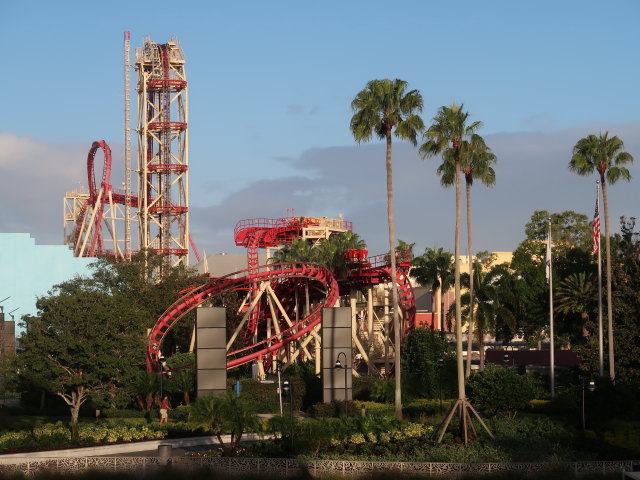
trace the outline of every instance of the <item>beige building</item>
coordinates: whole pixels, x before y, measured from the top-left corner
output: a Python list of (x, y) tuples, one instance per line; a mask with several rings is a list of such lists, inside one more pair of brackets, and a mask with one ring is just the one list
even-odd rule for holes
[[(435, 292), (429, 292), (432, 296), (429, 302), (424, 294), (425, 299), (418, 303), (417, 308), (417, 320), (420, 325), (429, 328), (433, 327), (436, 330), (443, 330), (449, 332), (455, 331), (455, 326), (453, 320), (449, 326), (446, 317), (455, 300), (454, 288), (452, 288), (445, 292), (438, 290)], [(482, 266), (486, 268), (504, 263), (510, 263), (513, 257), (513, 252), (491, 252), (491, 261)], [(460, 272), (464, 273), (469, 271), (469, 256), (460, 256)], [(426, 305), (434, 305), (428, 307)], [(432, 297), (435, 293), (435, 298)]]

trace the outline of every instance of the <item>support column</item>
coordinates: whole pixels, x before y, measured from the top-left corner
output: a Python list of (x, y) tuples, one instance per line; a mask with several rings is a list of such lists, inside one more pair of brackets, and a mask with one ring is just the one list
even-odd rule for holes
[(196, 379), (197, 396), (208, 395), (223, 395), (226, 391), (227, 370), (226, 365), (226, 309), (221, 307), (201, 307), (196, 310), (196, 358), (197, 372)]
[[(322, 308), (322, 368), (323, 402), (327, 403), (336, 400), (345, 400), (345, 393), (348, 400), (352, 400), (352, 371), (353, 365), (351, 340), (352, 336), (351, 309), (347, 307)], [(340, 357), (342, 368), (335, 368), (336, 360)], [(346, 369), (346, 389), (345, 386), (345, 367)]]

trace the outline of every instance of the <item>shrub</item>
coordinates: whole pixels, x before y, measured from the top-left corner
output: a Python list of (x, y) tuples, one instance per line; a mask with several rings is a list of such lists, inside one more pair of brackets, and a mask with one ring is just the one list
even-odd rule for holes
[[(420, 400), (415, 400), (403, 406), (403, 414), (406, 418), (413, 419), (423, 419), (424, 417), (433, 416), (440, 414), (440, 399), (418, 399)], [(451, 408), (453, 401), (451, 400), (442, 400), (442, 410), (444, 414)]]
[[(199, 397), (192, 406), (193, 421), (205, 428), (212, 434), (217, 436), (226, 455), (233, 455), (244, 433), (248, 431), (257, 431), (260, 427), (258, 419), (250, 410), (247, 404), (231, 392), (227, 392), (227, 396), (221, 397), (210, 395)], [(228, 444), (222, 443), (221, 435), (230, 433), (230, 439)]]
[[(269, 378), (275, 383), (261, 383), (260, 381), (252, 379), (239, 379), (241, 380), (228, 379), (227, 384), (227, 390), (231, 392), (235, 390), (236, 381), (240, 381), (241, 389), (241, 398), (250, 409), (256, 413), (274, 413), (280, 411), (277, 378)], [(293, 407), (294, 411), (301, 411), (303, 404), (303, 400), (306, 394), (305, 384), (302, 379), (295, 377), (291, 377), (290, 381), (293, 386)], [(290, 400), (289, 393), (283, 392), (282, 396), (283, 408), (288, 410)]]
[(123, 409), (107, 408), (100, 410), (100, 417), (107, 418), (144, 418), (146, 413), (140, 410), (128, 409)]
[[(313, 405), (308, 409), (308, 413), (313, 417), (316, 418), (337, 417), (344, 416), (345, 410), (345, 402), (340, 400), (334, 400), (327, 403), (320, 403)], [(347, 404), (347, 411), (349, 416), (359, 415), (360, 411), (354, 402), (349, 401)]]
[(488, 364), (482, 372), (476, 372), (468, 379), (469, 395), (472, 402), (491, 415), (502, 415), (509, 419), (513, 419), (519, 409), (525, 408), (535, 397), (539, 389), (538, 381), (531, 376), (518, 374), (515, 369), (498, 365)]

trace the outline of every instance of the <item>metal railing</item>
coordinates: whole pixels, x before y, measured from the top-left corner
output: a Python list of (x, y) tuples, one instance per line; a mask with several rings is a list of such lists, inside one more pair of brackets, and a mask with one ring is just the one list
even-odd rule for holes
[[(551, 464), (544, 462), (499, 463), (495, 462), (477, 463), (409, 462), (357, 461), (345, 460), (305, 460), (274, 458), (214, 457), (98, 457), (45, 458), (9, 458), (3, 459), (0, 455), (0, 475), (12, 472), (20, 472), (26, 475), (32, 475), (42, 471), (73, 472), (92, 470), (149, 472), (168, 467), (180, 470), (191, 470), (205, 468), (218, 472), (232, 474), (282, 474), (287, 475), (305, 469), (315, 475), (320, 473), (357, 474), (380, 472), (397, 472), (426, 475), (459, 475), (465, 473), (488, 473), (500, 471), (536, 472), (544, 469)], [(631, 471), (640, 466), (640, 460), (620, 461), (568, 462), (564, 464), (577, 474)]]

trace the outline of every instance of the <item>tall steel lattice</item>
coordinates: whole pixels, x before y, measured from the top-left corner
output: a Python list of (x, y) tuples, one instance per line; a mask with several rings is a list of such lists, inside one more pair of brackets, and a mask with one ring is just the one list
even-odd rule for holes
[(131, 229), (131, 207), (132, 203), (131, 170), (131, 142), (130, 119), (130, 102), (131, 104), (130, 93), (130, 31), (124, 31), (124, 137), (125, 187), (125, 259), (130, 261), (132, 254)]
[(188, 209), (189, 186), (188, 181), (188, 93), (183, 53), (175, 38), (165, 44), (158, 44), (146, 38), (143, 47), (137, 48), (135, 53), (136, 61), (138, 104), (138, 163), (139, 185), (138, 205), (139, 225), (139, 249), (164, 256), (166, 266), (188, 265), (189, 214)]

